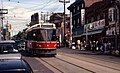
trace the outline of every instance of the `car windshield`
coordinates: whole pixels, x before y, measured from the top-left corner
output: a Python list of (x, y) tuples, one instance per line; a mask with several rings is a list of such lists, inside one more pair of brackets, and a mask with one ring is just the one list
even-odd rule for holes
[(14, 53), (18, 52), (18, 50), (13, 48), (13, 46), (11, 45), (6, 44), (8, 45), (3, 44), (5, 45), (0, 45), (0, 54), (7, 53)]

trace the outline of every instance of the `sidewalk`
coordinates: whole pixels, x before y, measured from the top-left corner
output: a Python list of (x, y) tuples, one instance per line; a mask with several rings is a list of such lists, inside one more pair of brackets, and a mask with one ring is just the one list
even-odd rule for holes
[[(59, 49), (66, 49), (71, 50), (80, 54), (93, 55), (111, 55), (111, 54), (103, 53), (95, 51), (95, 52), (90, 51), (86, 50), (74, 49), (73, 49), (66, 47), (62, 47)], [(113, 53), (112, 56), (118, 56), (120, 55), (115, 55)]]
[(96, 52), (89, 51), (85, 50), (73, 49), (66, 47), (62, 47), (59, 49), (64, 49), (71, 50), (77, 53), (81, 54), (94, 55), (100, 55), (100, 53)]

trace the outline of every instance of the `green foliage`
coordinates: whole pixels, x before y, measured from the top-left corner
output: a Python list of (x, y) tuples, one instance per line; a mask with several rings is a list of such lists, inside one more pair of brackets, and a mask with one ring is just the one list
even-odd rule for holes
[(13, 36), (12, 39), (15, 40), (25, 40), (26, 38), (26, 31), (25, 33), (26, 29), (23, 29), (22, 33), (20, 30), (18, 33), (18, 34)]

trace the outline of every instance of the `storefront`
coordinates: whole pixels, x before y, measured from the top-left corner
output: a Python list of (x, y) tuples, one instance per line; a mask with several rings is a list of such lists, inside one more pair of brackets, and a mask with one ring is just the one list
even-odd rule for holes
[(85, 35), (88, 42), (91, 41), (97, 41), (101, 40), (104, 35), (104, 32), (103, 32), (105, 25), (105, 19), (103, 19), (98, 21), (97, 21), (84, 25), (84, 34), (82, 35)]
[[(81, 26), (81, 27), (74, 29), (72, 35), (72, 43), (73, 41), (76, 45), (77, 44), (77, 40), (80, 40), (80, 42), (83, 42), (82, 35), (84, 32), (84, 26)], [(85, 39), (85, 38), (84, 37), (84, 39)]]

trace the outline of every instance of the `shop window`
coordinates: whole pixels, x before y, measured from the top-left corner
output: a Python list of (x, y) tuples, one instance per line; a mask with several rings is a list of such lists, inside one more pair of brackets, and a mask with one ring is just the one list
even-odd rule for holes
[(87, 23), (88, 25), (89, 21), (87, 18)]

